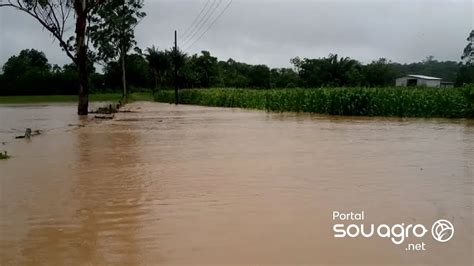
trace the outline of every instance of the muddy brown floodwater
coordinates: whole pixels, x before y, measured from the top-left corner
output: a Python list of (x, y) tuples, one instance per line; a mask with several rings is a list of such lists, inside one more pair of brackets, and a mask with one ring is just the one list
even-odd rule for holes
[[(77, 118), (74, 104), (22, 105), (0, 105), (0, 142), (0, 150), (8, 150), (12, 158), (0, 161), (1, 206), (0, 256), (2, 265), (89, 265), (186, 264), (213, 265), (269, 264), (292, 265), (298, 264), (323, 265), (473, 265), (473, 209), (474, 120), (455, 120), (339, 117), (289, 113), (280, 114), (249, 110), (170, 105), (157, 103), (134, 103), (127, 106), (133, 112), (117, 114), (114, 120), (101, 121)], [(378, 224), (422, 224), (430, 231), (418, 239), (411, 235), (397, 246), (388, 238), (373, 237), (333, 238), (335, 223)], [(445, 243), (434, 241), (430, 226), (438, 219), (450, 220), (456, 229), (453, 238)], [(333, 212), (364, 212), (364, 221), (332, 221)], [(14, 136), (23, 132), (26, 127), (45, 130), (43, 134), (28, 140), (15, 140)], [(425, 251), (406, 251), (410, 244), (424, 243)]]

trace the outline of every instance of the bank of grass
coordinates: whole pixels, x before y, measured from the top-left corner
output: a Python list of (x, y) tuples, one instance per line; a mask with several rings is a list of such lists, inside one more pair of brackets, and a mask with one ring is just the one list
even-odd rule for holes
[[(260, 109), (279, 112), (305, 112), (336, 115), (375, 116), (422, 117), (474, 118), (474, 86), (469, 87), (444, 89), (428, 88), (332, 88), (306, 89), (279, 89), (263, 90), (241, 89), (188, 89), (180, 91), (180, 102), (184, 104), (190, 104), (210, 106), (233, 107)], [(170, 90), (163, 90), (156, 94), (155, 100), (162, 102), (174, 102), (174, 92)]]
[[(37, 103), (65, 102), (75, 102), (79, 99), (77, 95), (40, 95), (36, 96), (30, 95), (24, 96), (0, 96), (0, 104), (14, 104)], [(109, 101), (118, 102), (122, 97), (122, 93), (102, 93), (100, 94), (90, 94), (89, 97), (90, 101), (97, 102)], [(147, 92), (136, 92), (129, 95), (129, 101), (152, 101), (153, 99), (152, 94)]]

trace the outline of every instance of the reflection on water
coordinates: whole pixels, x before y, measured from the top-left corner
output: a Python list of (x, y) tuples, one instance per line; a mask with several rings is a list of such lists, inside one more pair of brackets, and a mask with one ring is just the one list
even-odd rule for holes
[[(377, 264), (409, 264), (472, 265), (474, 134), (474, 121), (459, 120), (356, 118), (321, 116), (302, 114), (272, 114), (256, 111), (147, 103), (136, 103), (128, 106), (135, 112), (118, 114), (114, 120), (104, 121), (76, 118), (74, 105), (54, 105), (21, 107), (0, 106), (0, 141), (7, 141), (2, 147), (15, 157), (0, 162), (1, 206), (0, 264), (42, 264), (57, 265), (84, 264), (256, 264)], [(367, 223), (421, 223), (429, 225), (437, 219), (446, 218), (455, 224), (455, 236), (449, 243), (440, 244), (426, 237), (427, 252), (410, 252), (386, 239), (333, 239), (331, 213), (335, 211), (365, 211)], [(29, 140), (12, 140), (12, 134), (25, 128), (48, 129), (45, 134)]]

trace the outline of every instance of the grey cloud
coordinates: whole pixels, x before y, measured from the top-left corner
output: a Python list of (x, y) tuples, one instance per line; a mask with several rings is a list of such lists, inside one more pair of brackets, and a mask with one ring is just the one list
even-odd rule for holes
[[(202, 39), (189, 49), (188, 53), (195, 53), (201, 50), (208, 50), (222, 60), (230, 58), (255, 64), (260, 63), (276, 67), (289, 65), (289, 59), (296, 56), (305, 57), (321, 57), (333, 52), (367, 62), (382, 57), (399, 62), (409, 62), (418, 61), (429, 55), (433, 55), (440, 60), (459, 60), (460, 54), (466, 43), (466, 36), (474, 26), (472, 0), (423, 0), (357, 1), (353, 0), (337, 1), (246, 1), (234, 0), (231, 6), (221, 18)], [(145, 1), (145, 9), (147, 16), (137, 28), (136, 33), (138, 44), (142, 48), (154, 45), (164, 48), (171, 48), (173, 41), (173, 30), (178, 29), (179, 43), (183, 43), (181, 33), (185, 31), (207, 0), (185, 1)], [(0, 10), (1, 47), (0, 65), (10, 56), (22, 49), (34, 47), (44, 51), (53, 63), (64, 63), (69, 62), (58, 47), (44, 31), (29, 18), (12, 10)], [(224, 0), (214, 15), (217, 15), (229, 0)], [(181, 48), (185, 48), (192, 42), (188, 42)]]

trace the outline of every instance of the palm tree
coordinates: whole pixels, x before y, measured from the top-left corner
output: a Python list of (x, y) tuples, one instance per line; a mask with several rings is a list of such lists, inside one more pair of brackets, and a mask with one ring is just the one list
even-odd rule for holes
[(330, 81), (332, 86), (344, 86), (348, 84), (349, 78), (349, 73), (357, 67), (359, 63), (355, 60), (351, 59), (348, 57), (340, 57), (339, 59), (337, 54), (330, 54), (328, 58), (325, 61), (325, 67), (327, 72), (329, 76), (327, 80)]
[(164, 51), (159, 51), (159, 49), (154, 46), (145, 50), (147, 51), (146, 58), (148, 62), (150, 67), (153, 71), (155, 84), (152, 92), (154, 96), (156, 90), (158, 90), (161, 86), (163, 77), (168, 70), (170, 70), (171, 63), (168, 54)]

